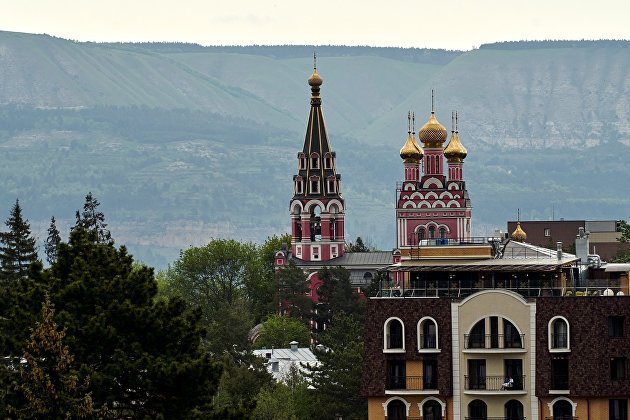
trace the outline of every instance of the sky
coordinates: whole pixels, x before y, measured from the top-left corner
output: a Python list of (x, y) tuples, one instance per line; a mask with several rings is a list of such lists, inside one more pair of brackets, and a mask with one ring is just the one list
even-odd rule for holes
[(365, 0), (152, 0), (17, 0), (4, 2), (0, 11), (0, 30), (44, 34), (73, 40), (102, 42), (121, 41), (133, 42), (158, 41), (191, 42), (206, 45), (270, 45), (287, 44), (326, 45), (360, 45), (470, 50), (485, 43), (520, 40), (569, 39), (630, 39), (630, 0), (599, 0), (595, 2), (580, 0), (387, 0), (381, 1)]

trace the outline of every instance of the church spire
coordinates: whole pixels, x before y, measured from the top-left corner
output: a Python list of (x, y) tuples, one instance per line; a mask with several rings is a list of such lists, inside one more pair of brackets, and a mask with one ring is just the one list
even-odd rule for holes
[(302, 151), (298, 155), (298, 171), (294, 178), (294, 194), (290, 206), (292, 222), (292, 250), (295, 257), (308, 261), (324, 261), (343, 255), (345, 206), (341, 191), (341, 177), (336, 171), (336, 153), (331, 149), (324, 120), (321, 104), (320, 90), (323, 80), (317, 71), (316, 53), (313, 57), (313, 71), (307, 82), (311, 88), (310, 111)]

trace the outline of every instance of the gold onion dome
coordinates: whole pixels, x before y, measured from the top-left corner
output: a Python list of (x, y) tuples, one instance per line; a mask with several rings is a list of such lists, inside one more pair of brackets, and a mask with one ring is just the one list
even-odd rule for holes
[(521, 221), (517, 222), (517, 226), (513, 233), (511, 235), (512, 239), (518, 242), (523, 242), (526, 240), (527, 236), (525, 232), (521, 227), (519, 222)]
[(308, 84), (312, 87), (318, 87), (322, 85), (323, 81), (322, 79), (317, 72), (318, 71), (315, 67), (312, 74), (308, 80)]
[(414, 138), (409, 131), (407, 139), (404, 145), (400, 150), (400, 156), (405, 163), (419, 163), (423, 156), (423, 151), (416, 143)]
[(467, 151), (465, 147), (461, 143), (459, 140), (459, 136), (457, 131), (455, 131), (452, 136), (447, 146), (444, 150), (444, 154), (449, 161), (463, 161), (467, 155)]
[(442, 147), (442, 145), (445, 141), (447, 137), (447, 130), (443, 125), (439, 123), (435, 116), (435, 113), (432, 111), (431, 115), (428, 121), (419, 131), (419, 137), (423, 144), (424, 143), (425, 147), (433, 148)]

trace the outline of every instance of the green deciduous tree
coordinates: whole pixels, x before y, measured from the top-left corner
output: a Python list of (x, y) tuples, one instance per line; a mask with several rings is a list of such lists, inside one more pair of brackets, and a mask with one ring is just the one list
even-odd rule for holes
[(166, 295), (179, 295), (188, 303), (189, 307), (201, 309), (203, 324), (208, 331), (206, 343), (212, 354), (219, 356), (226, 350), (231, 352), (240, 351), (247, 345), (247, 333), (254, 324), (254, 316), (252, 312), (252, 301), (257, 294), (259, 281), (264, 278), (257, 248), (253, 244), (221, 239), (212, 241), (204, 247), (192, 247), (182, 252), (179, 259), (161, 275)]
[(57, 251), (58, 247), (61, 242), (61, 239), (59, 231), (56, 226), (55, 216), (51, 217), (51, 222), (47, 232), (48, 234), (45, 244), (45, 250), (46, 258), (49, 264), (54, 264), (57, 259)]
[(99, 211), (100, 202), (90, 192), (86, 195), (82, 213), (77, 209), (76, 216), (76, 223), (75, 228), (80, 227), (91, 233), (94, 241), (98, 243), (113, 243), (113, 240), (105, 222), (105, 217), (103, 212)]
[(621, 233), (621, 235), (619, 239), (620, 242), (630, 242), (630, 224), (623, 220), (619, 221), (619, 230)]
[(317, 418), (328, 419), (334, 419), (337, 414), (342, 415), (344, 419), (367, 419), (367, 400), (361, 396), (360, 389), (363, 355), (363, 323), (341, 311), (334, 315), (328, 328), (319, 337), (320, 346), (313, 350), (321, 365), (312, 367), (307, 375), (315, 389), (315, 407), (317, 407)]
[(275, 315), (271, 315), (262, 325), (259, 337), (255, 343), (255, 348), (289, 348), (289, 342), (296, 341), (304, 346), (310, 344), (310, 332), (306, 325), (300, 321), (296, 319), (284, 316)]
[(253, 420), (295, 420), (313, 418), (321, 418), (314, 414), (312, 393), (308, 388), (308, 382), (304, 379), (295, 365), (291, 365), (287, 374), (283, 381), (271, 386), (262, 388), (256, 397), (256, 407), (252, 415)]
[(29, 222), (23, 218), (19, 200), (16, 201), (5, 224), (9, 230), (0, 234), (0, 273), (4, 282), (9, 283), (13, 282), (20, 278), (24, 277), (30, 264), (37, 261), (37, 254), (35, 246), (36, 240), (31, 234)]
[[(47, 295), (42, 308), (40, 321), (32, 332), (24, 358), (24, 363), (19, 367), (21, 379), (16, 387), (25, 398), (27, 404), (13, 412), (20, 418), (47, 418), (51, 419), (74, 418), (91, 418), (95, 416), (91, 394), (88, 390), (89, 382), (87, 378), (80, 378), (77, 372), (73, 368), (74, 359), (64, 342), (64, 338), (66, 334), (64, 330), (59, 331), (54, 319), (54, 309)], [(100, 414), (105, 415), (105, 408)]]

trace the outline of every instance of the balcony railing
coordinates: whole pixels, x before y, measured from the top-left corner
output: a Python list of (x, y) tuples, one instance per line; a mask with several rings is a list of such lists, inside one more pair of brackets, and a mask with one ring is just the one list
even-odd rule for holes
[(497, 391), (517, 391), (524, 390), (525, 376), (517, 377), (513, 377), (514, 381), (511, 386), (503, 386), (508, 383), (505, 376), (489, 375), (478, 377), (470, 377), (469, 375), (465, 375), (465, 390), (474, 390)]
[(387, 385), (387, 389), (392, 390), (437, 390), (437, 378), (433, 377), (413, 376), (402, 376), (397, 375), (388, 377)]
[(507, 335), (499, 334), (464, 334), (464, 349), (524, 349), (524, 334), (511, 334)]
[(505, 417), (489, 417), (485, 416), (481, 417), (480, 416), (476, 417), (465, 417), (466, 420), (526, 420), (526, 417), (511, 416)]
[(424, 350), (431, 349), (437, 349), (437, 339), (435, 334), (430, 334), (426, 335), (421, 333), (419, 339), (420, 349)]

